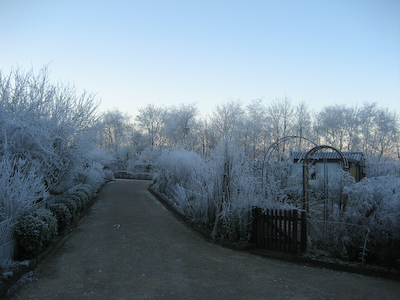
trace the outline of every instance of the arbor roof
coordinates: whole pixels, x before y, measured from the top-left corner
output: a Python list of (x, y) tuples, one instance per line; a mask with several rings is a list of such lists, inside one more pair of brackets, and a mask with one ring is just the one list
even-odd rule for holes
[[(323, 151), (318, 151), (313, 154), (313, 155), (309, 157), (316, 160), (322, 160), (324, 159), (332, 161), (338, 161), (341, 159), (340, 155), (336, 152), (335, 151), (331, 152)], [(342, 152), (345, 157), (346, 157), (348, 161), (352, 163), (363, 162), (364, 159), (363, 154), (361, 151), (352, 151), (348, 152)], [(297, 160), (305, 159), (304, 158), (308, 151), (294, 151), (296, 152), (292, 152), (292, 157), (294, 161), (299, 161)]]

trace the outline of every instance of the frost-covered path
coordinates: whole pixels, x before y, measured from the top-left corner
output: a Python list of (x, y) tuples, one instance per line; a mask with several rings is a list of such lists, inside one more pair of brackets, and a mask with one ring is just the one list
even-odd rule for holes
[(147, 190), (150, 181), (118, 180), (106, 185), (99, 195), (99, 199), (92, 211), (80, 224), (66, 244), (38, 266), (35, 271), (37, 279), (19, 289), (10, 299), (165, 299), (400, 299), (400, 282), (302, 266), (260, 257), (219, 247), (206, 241), (173, 217)]

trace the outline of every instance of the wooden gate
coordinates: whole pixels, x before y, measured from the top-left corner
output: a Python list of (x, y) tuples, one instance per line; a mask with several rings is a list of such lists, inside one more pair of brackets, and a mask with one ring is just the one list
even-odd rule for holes
[(297, 209), (291, 210), (274, 210), (268, 209), (264, 211), (258, 207), (253, 207), (252, 213), (253, 217), (252, 230), (252, 242), (259, 248), (263, 248), (280, 251), (293, 253), (293, 254), (306, 252), (307, 241), (306, 212), (301, 210), (300, 215)]

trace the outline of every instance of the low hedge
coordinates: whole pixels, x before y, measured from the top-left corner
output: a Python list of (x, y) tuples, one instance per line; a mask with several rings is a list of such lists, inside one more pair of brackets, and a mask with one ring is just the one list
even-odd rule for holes
[(92, 186), (88, 184), (84, 184), (78, 188), (77, 191), (78, 191), (82, 192), (86, 194), (89, 200), (90, 201), (94, 196), (95, 192)]
[(47, 246), (55, 235), (68, 227), (74, 217), (88, 207), (89, 204), (95, 194), (94, 190), (88, 183), (81, 186), (74, 192), (65, 196), (54, 204), (50, 205), (49, 209), (38, 209), (32, 212), (26, 214), (20, 218), (15, 227), (14, 234), (18, 245), (20, 249), (20, 253), (22, 257), (29, 258), (33, 257), (39, 253)]
[(77, 213), (81, 212), (82, 210), (83, 212), (84, 207), (84, 203), (81, 198), (74, 194), (70, 194), (65, 197), (66, 198), (72, 200), (76, 203), (77, 207)]
[(48, 245), (58, 230), (57, 220), (51, 211), (46, 209), (38, 209), (21, 217), (15, 227), (15, 237), (23, 257), (30, 258), (39, 253), (42, 249)]
[(83, 204), (83, 207), (86, 208), (89, 204), (90, 200), (87, 194), (84, 192), (80, 190), (78, 190), (73, 193), (73, 195), (74, 195), (80, 198)]
[(73, 219), (77, 214), (78, 208), (76, 202), (71, 199), (67, 198), (62, 198), (62, 199), (57, 202), (57, 203), (64, 204), (69, 210), (71, 214), (72, 218)]
[(72, 220), (72, 215), (70, 211), (66, 205), (62, 203), (56, 203), (52, 205), (49, 208), (56, 217), (57, 219), (58, 231), (61, 232), (66, 229), (71, 222)]

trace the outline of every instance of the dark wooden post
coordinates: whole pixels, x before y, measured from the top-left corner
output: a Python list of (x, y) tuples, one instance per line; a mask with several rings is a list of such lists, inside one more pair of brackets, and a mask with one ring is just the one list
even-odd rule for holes
[(288, 245), (287, 232), (287, 225), (288, 221), (287, 210), (284, 210), (283, 221), (284, 222), (283, 227), (283, 251), (288, 251), (289, 249)]
[(267, 248), (271, 248), (271, 242), (272, 244), (271, 237), (271, 210), (267, 209), (267, 210), (265, 213), (265, 231), (266, 241), (265, 245)]
[(260, 247), (261, 245), (261, 235), (263, 232), (262, 227), (262, 219), (261, 221), (262, 209), (258, 207), (256, 209), (257, 230), (257, 238), (256, 243), (257, 247)]
[(257, 222), (256, 209), (257, 209), (254, 205), (252, 208), (252, 225), (251, 242), (252, 244), (256, 244), (257, 238)]
[(298, 216), (298, 212), (297, 210), (293, 210), (293, 223), (292, 240), (292, 252), (293, 254), (297, 253), (297, 230)]
[(302, 253), (306, 252), (307, 244), (307, 228), (306, 215), (306, 211), (302, 211), (301, 214), (301, 245), (300, 249), (301, 253)]

